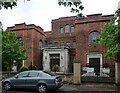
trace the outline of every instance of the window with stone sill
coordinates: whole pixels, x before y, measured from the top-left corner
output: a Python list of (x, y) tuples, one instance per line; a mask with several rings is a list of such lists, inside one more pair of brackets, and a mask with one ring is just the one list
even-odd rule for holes
[(39, 48), (42, 49), (43, 45), (41, 39), (39, 43)]
[(58, 45), (58, 42), (55, 42), (54, 44), (55, 46)]
[[(95, 44), (95, 40), (96, 38), (100, 38), (100, 36), (98, 32), (96, 31), (92, 32), (89, 34), (89, 44)], [(100, 43), (99, 41), (98, 43)]]
[(53, 43), (49, 43), (48, 46), (53, 46)]
[(60, 28), (60, 32), (62, 35), (63, 31), (63, 27)]
[(76, 48), (76, 42), (73, 42), (73, 48)]
[(69, 25), (66, 25), (65, 28), (65, 33), (69, 33), (70, 32), (70, 28)]
[[(22, 39), (20, 40), (24, 40), (22, 38), (22, 37), (18, 37), (16, 41), (17, 42), (21, 41), (19, 40)], [(23, 46), (23, 41), (22, 42), (20, 46), (21, 49)]]
[(70, 47), (70, 42), (66, 42), (66, 45)]
[(75, 32), (74, 26), (71, 26), (71, 32)]

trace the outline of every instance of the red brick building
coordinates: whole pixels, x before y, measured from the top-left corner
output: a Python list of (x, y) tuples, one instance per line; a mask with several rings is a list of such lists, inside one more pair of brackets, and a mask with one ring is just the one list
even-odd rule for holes
[(96, 71), (100, 72), (102, 70), (103, 66), (104, 63), (108, 63), (108, 62), (113, 65), (115, 63), (111, 60), (106, 60), (108, 59), (104, 57), (105, 55), (106, 49), (103, 47), (98, 43), (96, 44), (94, 43), (95, 39), (100, 37), (100, 33), (105, 24), (106, 24), (112, 20), (114, 16), (115, 15), (106, 15), (102, 16), (102, 14), (96, 14), (92, 15), (87, 15), (87, 17), (84, 17), (80, 18), (75, 16), (71, 17), (65, 17), (53, 20), (52, 21), (52, 31), (50, 32), (46, 32), (47, 36), (46, 40), (48, 41), (48, 44), (65, 44), (69, 46), (70, 46), (69, 53), (69, 59), (70, 59), (68, 63), (70, 64), (69, 71), (72, 72), (73, 64), (73, 60), (75, 57), (76, 61), (80, 60), (82, 62), (83, 66), (83, 67), (90, 66), (92, 67), (97, 66), (94, 68), (96, 73)]
[(106, 60), (108, 59), (104, 57), (105, 55), (106, 50), (104, 46), (103, 48), (99, 43), (95, 44), (94, 41), (95, 43), (95, 38), (100, 38), (100, 33), (105, 24), (106, 24), (112, 20), (114, 16), (115, 15), (108, 15), (102, 16), (102, 14), (97, 14), (93, 15), (89, 15), (85, 18), (82, 18), (75, 20), (76, 42), (77, 46), (76, 44), (76, 59), (80, 59), (84, 67), (88, 65), (91, 67), (94, 67), (94, 72), (101, 72), (103, 67), (104, 62), (105, 63), (108, 63), (112, 65), (115, 63), (111, 60)]
[(22, 38), (23, 40), (23, 46), (27, 47), (25, 48), (29, 48), (29, 49), (25, 54), (26, 56), (30, 56), (29, 57), (27, 60), (23, 61), (23, 65), (29, 66), (31, 63), (31, 61), (33, 65), (37, 66), (37, 68), (40, 68), (42, 61), (41, 63), (42, 59), (42, 55), (41, 57), (42, 53), (42, 50), (41, 50), (44, 46), (44, 42), (46, 38), (46, 34), (44, 33), (42, 28), (38, 26), (36, 26), (33, 24), (27, 25), (24, 23), (20, 24), (14, 24), (16, 25), (12, 27), (8, 27), (8, 31), (15, 31), (15, 34), (19, 37), (17, 38)]
[[(89, 66), (94, 67), (95, 71), (101, 72), (104, 63), (109, 63), (113, 64), (115, 63), (111, 60), (107, 60), (104, 56), (106, 51), (106, 49), (99, 44), (100, 43), (94, 44), (95, 38), (99, 38), (100, 37), (100, 33), (105, 24), (106, 24), (112, 20), (114, 16), (115, 15), (107, 15), (103, 16), (102, 14), (96, 14), (92, 15), (87, 15), (87, 17), (84, 17), (80, 18), (75, 16), (69, 17), (64, 17), (57, 19), (52, 20), (52, 31), (44, 32), (42, 28), (34, 25), (26, 25), (25, 23), (21, 24), (18, 24), (13, 27), (9, 27), (8, 30), (13, 31), (15, 31), (17, 36), (23, 38), (23, 46), (30, 47), (30, 50), (26, 52), (26, 56), (27, 55), (30, 57), (26, 60), (25, 61), (25, 65), (27, 65), (27, 67), (30, 63), (31, 62), (39, 68), (43, 65), (43, 69), (48, 70), (52, 70), (52, 66), (56, 64), (58, 64), (61, 68), (63, 72), (72, 72), (73, 70), (73, 61), (75, 58), (78, 62), (79, 59), (82, 63), (84, 68), (85, 67), (89, 65)], [(43, 48), (41, 52), (41, 50), (39, 45), (42, 45)], [(95, 67), (93, 66), (98, 65)], [(42, 55), (43, 52), (43, 57)]]

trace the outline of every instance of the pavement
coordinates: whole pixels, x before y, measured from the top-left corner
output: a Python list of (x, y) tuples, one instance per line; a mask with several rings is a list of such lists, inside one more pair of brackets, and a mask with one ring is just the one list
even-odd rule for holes
[[(116, 86), (115, 84), (111, 84), (99, 83), (84, 83), (80, 85), (65, 84), (64, 85), (64, 86), (57, 90), (53, 91), (48, 91), (48, 93), (120, 93), (120, 86)], [(21, 90), (16, 90), (6, 91), (4, 90), (1, 92), (0, 93), (37, 93), (37, 92), (29, 90), (23, 90), (19, 89)], [(1, 89), (1, 85), (0, 87)]]
[(120, 86), (116, 86), (115, 84), (107, 84), (93, 83), (84, 83), (80, 85), (77, 85), (65, 84), (64, 87), (60, 88), (61, 90), (62, 92), (62, 90), (65, 91), (70, 91), (81, 92), (79, 93), (84, 92), (88, 93), (86, 92), (92, 92), (90, 93), (95, 92), (96, 93), (97, 92), (101, 92), (106, 93), (107, 92), (116, 93), (120, 93)]

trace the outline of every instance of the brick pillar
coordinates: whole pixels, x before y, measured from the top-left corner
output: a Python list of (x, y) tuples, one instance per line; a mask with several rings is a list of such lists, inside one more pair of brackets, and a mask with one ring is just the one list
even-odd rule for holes
[(81, 63), (79, 62), (74, 62), (74, 84), (81, 84)]
[(116, 85), (120, 85), (120, 61), (119, 63), (115, 63), (115, 81)]

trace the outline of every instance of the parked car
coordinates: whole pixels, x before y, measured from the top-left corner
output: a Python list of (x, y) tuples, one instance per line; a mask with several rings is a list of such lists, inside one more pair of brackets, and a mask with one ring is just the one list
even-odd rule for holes
[(43, 93), (50, 89), (57, 89), (61, 87), (62, 85), (63, 87), (63, 81), (61, 77), (62, 76), (55, 75), (54, 73), (46, 71), (42, 71), (38, 70), (39, 71), (33, 70), (35, 71), (25, 71), (18, 74), (10, 78), (4, 79), (2, 81), (2, 86), (5, 90), (9, 90), (13, 88), (27, 88), (31, 89), (32, 88), (37, 89), (38, 92)]

